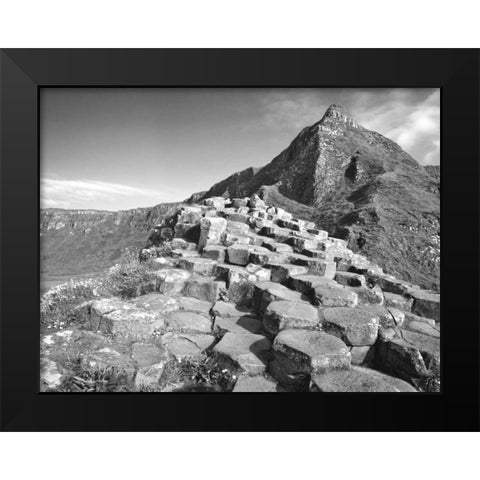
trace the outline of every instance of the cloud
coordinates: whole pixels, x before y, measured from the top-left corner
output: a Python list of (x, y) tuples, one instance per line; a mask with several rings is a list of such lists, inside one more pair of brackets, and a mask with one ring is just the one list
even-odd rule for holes
[(261, 123), (265, 127), (288, 131), (294, 130), (298, 132), (304, 127), (318, 121), (330, 104), (335, 103), (343, 105), (360, 125), (383, 134), (397, 143), (417, 160), (421, 164), (438, 164), (440, 157), (440, 91), (429, 89), (330, 89), (272, 90), (263, 97), (264, 114)]
[(116, 210), (129, 207), (123, 205), (131, 205), (133, 199), (140, 206), (151, 206), (163, 202), (178, 201), (180, 197), (173, 197), (177, 193), (172, 190), (162, 192), (113, 183), (88, 180), (69, 180), (54, 178), (46, 178), (41, 180), (40, 194), (41, 198), (41, 208), (94, 209)]

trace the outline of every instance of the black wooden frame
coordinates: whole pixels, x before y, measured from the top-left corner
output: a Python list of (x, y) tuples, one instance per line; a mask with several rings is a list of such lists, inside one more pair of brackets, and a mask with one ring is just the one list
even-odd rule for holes
[[(98, 49), (7, 49), (1, 51), (1, 258), (1, 429), (10, 431), (129, 430), (143, 431), (158, 430), (314, 431), (395, 430), (402, 431), (479, 430), (478, 230), (479, 94), (479, 51), (474, 49), (440, 50), (321, 50), (313, 49), (263, 50), (189, 49), (185, 50), (127, 49), (110, 50)], [(440, 87), (442, 100), (441, 195), (442, 373), (442, 394), (191, 394), (38, 394), (39, 364), (39, 89), (44, 86), (71, 87), (113, 86), (278, 87)]]

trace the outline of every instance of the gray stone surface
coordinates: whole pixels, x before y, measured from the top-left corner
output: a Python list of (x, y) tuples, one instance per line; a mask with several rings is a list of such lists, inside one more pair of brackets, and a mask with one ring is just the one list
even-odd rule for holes
[(307, 303), (299, 302), (281, 301), (272, 301), (267, 307), (263, 315), (263, 323), (265, 330), (272, 335), (276, 335), (279, 331), (288, 329), (301, 328), (314, 328), (318, 326), (319, 322), (319, 317), (317, 309)]
[(360, 346), (373, 345), (377, 338), (378, 333), (379, 317), (366, 309), (354, 308), (338, 307), (340, 308), (325, 308), (320, 312), (323, 318), (322, 325), (325, 331), (342, 339), (347, 345), (354, 346)]
[(349, 370), (340, 370), (312, 376), (312, 386), (311, 391), (318, 392), (407, 392), (411, 393), (417, 391), (410, 384), (402, 380), (371, 369), (359, 367), (353, 367)]
[(264, 373), (270, 356), (271, 343), (269, 339), (261, 335), (249, 333), (237, 333), (229, 332), (224, 335), (219, 343), (215, 345), (214, 350), (217, 354), (220, 362), (223, 362), (225, 365), (242, 371), (249, 375), (259, 375)]
[(355, 292), (353, 292), (341, 286), (336, 287), (332, 285), (315, 286), (313, 293), (314, 303), (323, 307), (355, 307), (358, 302), (358, 297)]

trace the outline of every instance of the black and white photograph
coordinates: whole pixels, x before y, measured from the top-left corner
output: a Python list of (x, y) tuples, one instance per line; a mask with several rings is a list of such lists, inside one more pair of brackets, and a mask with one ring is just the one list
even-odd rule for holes
[(51, 393), (227, 393), (398, 393), (442, 393), (440, 369), (440, 88), (303, 88), (83, 87), (69, 88), (41, 87), (39, 91), (40, 229), (40, 391)]

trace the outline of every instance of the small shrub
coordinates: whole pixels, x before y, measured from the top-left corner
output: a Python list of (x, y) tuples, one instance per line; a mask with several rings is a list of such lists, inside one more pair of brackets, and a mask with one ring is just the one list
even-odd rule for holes
[(141, 286), (156, 279), (149, 262), (143, 262), (134, 254), (129, 252), (120, 263), (110, 268), (102, 282), (102, 291), (111, 295), (118, 296), (125, 298), (131, 298), (136, 296), (138, 291)]
[(64, 328), (81, 317), (82, 311), (75, 308), (83, 303), (99, 296), (99, 286), (97, 281), (89, 280), (76, 281), (72, 280), (64, 284), (59, 285), (51, 289), (42, 296), (40, 308), (40, 317), (41, 325), (51, 328)]

